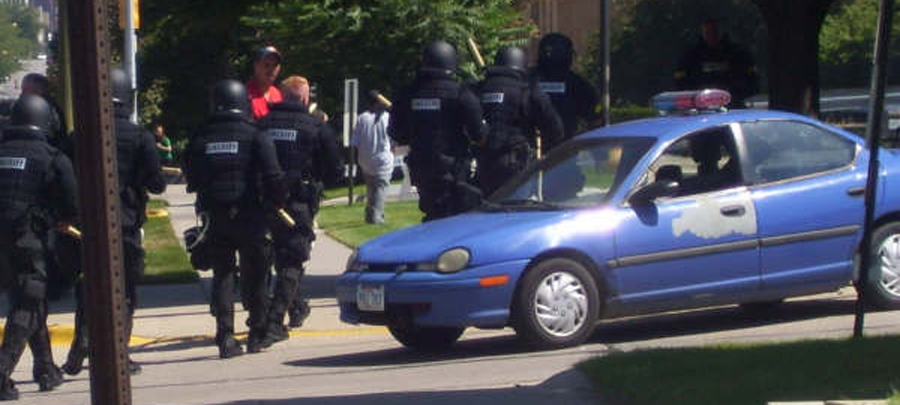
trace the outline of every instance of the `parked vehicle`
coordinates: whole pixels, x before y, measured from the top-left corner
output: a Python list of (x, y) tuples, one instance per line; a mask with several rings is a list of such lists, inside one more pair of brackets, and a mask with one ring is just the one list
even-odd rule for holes
[[(599, 319), (726, 304), (771, 304), (789, 297), (833, 291), (852, 283), (862, 230), (868, 152), (861, 137), (805, 116), (769, 110), (721, 110), (730, 97), (722, 91), (664, 93), (653, 101), (667, 115), (602, 128), (584, 134), (559, 147), (495, 193), (475, 211), (393, 232), (364, 244), (352, 256), (336, 287), (343, 322), (385, 325), (399, 342), (415, 349), (435, 349), (453, 344), (467, 327), (492, 328), (513, 327), (521, 339), (540, 349), (578, 345), (589, 337)], [(900, 175), (900, 154), (887, 148), (881, 158), (882, 166), (871, 255), (876, 257), (866, 284), (873, 305), (883, 308), (900, 308)]]

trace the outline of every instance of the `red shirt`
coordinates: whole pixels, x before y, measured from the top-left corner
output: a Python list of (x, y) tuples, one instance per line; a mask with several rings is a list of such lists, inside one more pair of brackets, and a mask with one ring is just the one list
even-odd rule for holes
[(266, 91), (261, 90), (252, 80), (246, 86), (251, 103), (251, 111), (254, 118), (258, 120), (265, 116), (269, 113), (269, 109), (268, 105), (282, 102), (283, 98), (282, 94), (278, 88), (270, 85)]

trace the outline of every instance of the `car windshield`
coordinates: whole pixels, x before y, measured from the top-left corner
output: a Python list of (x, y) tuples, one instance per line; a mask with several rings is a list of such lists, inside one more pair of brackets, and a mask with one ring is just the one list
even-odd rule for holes
[(504, 208), (537, 209), (551, 209), (593, 207), (606, 202), (628, 175), (654, 142), (656, 138), (642, 137), (628, 137), (585, 140), (567, 143), (552, 151), (544, 160), (532, 166), (506, 184), (490, 197), (485, 208), (490, 209)]

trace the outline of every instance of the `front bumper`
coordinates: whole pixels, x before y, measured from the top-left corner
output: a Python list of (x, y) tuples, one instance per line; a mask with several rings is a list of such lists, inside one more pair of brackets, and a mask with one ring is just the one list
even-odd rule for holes
[[(463, 270), (452, 274), (443, 274), (435, 272), (412, 271), (400, 273), (392, 272), (347, 272), (337, 280), (336, 290), (342, 321), (347, 323), (385, 325), (389, 319), (423, 326), (499, 328), (507, 325), (516, 284), (529, 260), (521, 260), (509, 262), (497, 263)], [(384, 312), (360, 311), (357, 306), (357, 289), (359, 285), (372, 286), (384, 286)], [(481, 280), (486, 277), (505, 276), (510, 278), (505, 284), (485, 287), (481, 285)]]

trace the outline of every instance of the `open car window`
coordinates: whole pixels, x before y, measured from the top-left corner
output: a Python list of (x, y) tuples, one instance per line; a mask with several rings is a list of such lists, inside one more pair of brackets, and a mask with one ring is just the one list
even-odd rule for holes
[(553, 208), (593, 207), (606, 202), (631, 172), (636, 164), (655, 142), (655, 138), (643, 137), (590, 140), (568, 143), (552, 151), (546, 159), (534, 165), (502, 187), (489, 200), (489, 206), (516, 207), (524, 209)]

